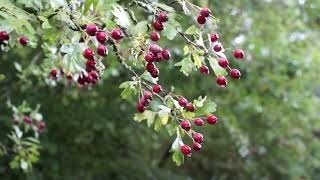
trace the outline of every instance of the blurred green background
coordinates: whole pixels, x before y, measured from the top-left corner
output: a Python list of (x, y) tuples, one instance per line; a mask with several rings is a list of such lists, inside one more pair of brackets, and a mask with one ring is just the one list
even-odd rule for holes
[[(173, 64), (181, 60), (182, 38), (177, 38), (170, 43), (163, 39), (160, 43), (172, 49), (174, 57), (170, 64), (161, 65), (161, 84), (168, 87), (174, 85), (178, 94), (183, 94), (189, 99), (208, 94), (218, 105), (219, 125), (212, 127), (207, 126), (202, 129), (205, 139), (202, 152), (193, 154), (192, 158), (187, 158), (183, 166), (177, 168), (166, 152), (174, 139), (163, 129), (158, 133), (148, 128), (145, 123), (138, 124), (132, 120), (135, 112), (135, 100), (129, 103), (120, 99), (121, 91), (118, 87), (121, 82), (129, 79), (128, 73), (123, 70), (111, 55), (106, 61), (109, 67), (103, 81), (90, 91), (79, 90), (75, 87), (68, 90), (63, 86), (51, 87), (45, 84), (42, 78), (28, 75), (32, 70), (30, 62), (38, 50), (18, 48), (11, 53), (0, 52), (0, 71), (7, 78), (0, 82), (0, 142), (5, 142), (11, 125), (11, 114), (5, 103), (8, 94), (14, 104), (19, 104), (25, 99), (33, 105), (38, 103), (42, 105), (41, 110), (47, 123), (47, 128), (41, 140), (43, 148), (40, 160), (31, 173), (25, 174), (6, 169), (9, 157), (0, 159), (0, 179), (122, 179), (215, 179), (219, 180), (230, 179), (320, 179), (320, 106), (319, 102), (320, 88), (319, 76), (320, 72), (320, 0), (223, 0), (192, 1), (203, 7), (207, 6), (212, 9), (213, 15), (220, 19), (218, 26), (208, 27), (220, 35), (222, 43), (227, 47), (242, 47), (248, 55), (245, 63), (231, 59), (231, 65), (240, 69), (242, 73), (242, 80), (230, 82), (227, 89), (216, 87), (213, 76), (205, 77), (196, 72), (188, 77), (183, 76)], [(19, 73), (14, 66), (15, 61), (19, 62), (25, 73)], [(183, 17), (181, 23), (190, 24), (195, 23), (194, 19)]]

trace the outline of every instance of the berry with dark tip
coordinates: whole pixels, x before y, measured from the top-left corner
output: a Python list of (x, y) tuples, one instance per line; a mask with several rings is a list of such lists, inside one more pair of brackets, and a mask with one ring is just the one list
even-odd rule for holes
[(159, 77), (159, 69), (155, 67), (150, 73), (153, 78), (155, 78)]
[(244, 50), (239, 49), (236, 49), (235, 51), (234, 49), (233, 56), (238, 59), (243, 59), (245, 55), (243, 51)]
[(29, 39), (25, 36), (21, 36), (19, 39), (19, 41), (22, 46), (26, 46), (29, 42)]
[(160, 22), (164, 22), (168, 21), (168, 16), (165, 12), (161, 12), (158, 17), (158, 21)]
[(100, 44), (99, 46), (98, 44), (97, 50), (97, 54), (104, 57), (107, 56), (108, 52), (108, 48), (107, 50), (106, 46)]
[(208, 19), (204, 16), (201, 15), (197, 17), (197, 22), (201, 25), (205, 24), (207, 20)]
[(214, 51), (216, 52), (220, 52), (222, 49), (222, 45), (220, 44), (216, 44), (213, 48)]
[(219, 86), (223, 87), (226, 87), (227, 85), (227, 79), (223, 76), (219, 76), (216, 78), (216, 82)]
[(143, 113), (144, 112), (146, 108), (145, 107), (142, 103), (139, 102), (137, 105), (137, 111), (141, 113)]
[(203, 135), (200, 133), (194, 133), (193, 137), (194, 141), (198, 143), (202, 143), (203, 141)]
[(156, 42), (160, 40), (160, 34), (157, 32), (151, 32), (150, 37), (151, 40)]
[(92, 71), (88, 74), (93, 78), (91, 79), (97, 80), (99, 77), (97, 72), (96, 71)]
[(155, 21), (153, 25), (154, 29), (158, 31), (162, 31), (164, 28), (164, 26), (162, 22), (156, 21)]
[(178, 102), (181, 107), (186, 107), (188, 103), (187, 99), (186, 99), (182, 97), (180, 98), (179, 98)]
[(112, 29), (111, 36), (114, 40), (120, 40), (124, 37), (123, 36), (121, 29), (117, 28), (113, 30)]
[(86, 81), (84, 76), (79, 76), (77, 81), (79, 85), (84, 85)]
[(51, 77), (53, 78), (57, 78), (58, 71), (56, 69), (52, 69), (50, 73)]
[(1, 31), (0, 34), (0, 42), (4, 41), (8, 41), (9, 39), (9, 33), (5, 32), (6, 31)]
[(86, 48), (83, 52), (83, 56), (87, 59), (94, 59), (94, 53), (92, 49), (88, 48)]
[(195, 107), (192, 103), (188, 103), (186, 107), (187, 111), (192, 112), (196, 111), (195, 110)]
[(168, 60), (172, 57), (171, 56), (169, 49), (163, 49), (161, 52), (161, 54), (164, 60)]
[(202, 147), (203, 146), (199, 143), (194, 143), (193, 146), (194, 151), (200, 151)]
[(207, 122), (210, 124), (216, 124), (218, 119), (216, 116), (212, 115), (208, 115), (207, 118)]
[(163, 60), (162, 54), (160, 53), (158, 53), (154, 55), (154, 60), (157, 62), (159, 62)]
[(146, 67), (147, 71), (151, 73), (156, 67), (155, 66), (153, 63), (147, 63)]
[(200, 12), (201, 15), (205, 17), (209, 17), (211, 13), (211, 10), (208, 8), (202, 8)]
[(38, 129), (42, 130), (46, 127), (46, 123), (42, 120), (40, 121), (38, 121), (36, 125), (37, 125)]
[(219, 40), (219, 35), (215, 33), (214, 33), (210, 35), (210, 38), (211, 42), (215, 42)]
[(154, 61), (154, 57), (152, 53), (148, 53), (150, 54), (146, 54), (144, 57), (145, 61), (151, 63)]
[(199, 69), (202, 74), (208, 75), (209, 73), (209, 69), (205, 64), (203, 67), (202, 65)]
[(185, 121), (181, 121), (180, 125), (182, 129), (183, 129), (187, 131), (189, 131), (191, 129), (191, 125), (189, 121), (187, 120), (183, 120)]
[(106, 33), (101, 31), (102, 32), (97, 32), (96, 34), (96, 38), (98, 42), (102, 43), (102, 44), (106, 42), (108, 37)]
[(201, 118), (195, 118), (194, 120), (194, 124), (197, 126), (201, 126), (205, 123), (204, 122)]
[(95, 35), (98, 29), (96, 25), (94, 24), (88, 24), (86, 27), (86, 31), (88, 35), (93, 36)]
[(184, 154), (186, 156), (191, 156), (191, 148), (187, 145), (182, 145), (180, 148), (180, 149), (183, 155)]
[(31, 124), (32, 122), (32, 121), (31, 117), (25, 115), (24, 117), (23, 115), (23, 121), (27, 124)]
[(152, 93), (149, 91), (144, 91), (143, 97), (146, 99), (147, 99), (151, 100), (152, 98)]
[(87, 70), (92, 71), (90, 70), (95, 69), (95, 66), (96, 62), (93, 60), (87, 60), (86, 63), (86, 70), (89, 71)]
[(218, 61), (219, 66), (225, 69), (229, 66), (229, 61), (225, 58), (220, 58)]
[(149, 49), (150, 52), (154, 54), (160, 53), (162, 51), (161, 47), (155, 44), (150, 44)]
[(237, 69), (232, 69), (231, 68), (230, 73), (231, 78), (236, 79), (240, 79), (241, 75), (241, 72)]
[(147, 99), (143, 97), (139, 100), (139, 104), (142, 104), (144, 106), (148, 106), (150, 101), (150, 99)]
[(152, 89), (154, 93), (159, 94), (162, 90), (161, 86), (158, 84), (154, 84), (156, 85), (153, 85)]

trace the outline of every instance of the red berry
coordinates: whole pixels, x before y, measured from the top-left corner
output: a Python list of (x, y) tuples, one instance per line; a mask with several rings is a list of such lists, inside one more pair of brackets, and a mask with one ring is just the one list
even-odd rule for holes
[(96, 34), (96, 38), (98, 42), (102, 43), (102, 44), (106, 42), (108, 37), (106, 33), (104, 32), (97, 32)]
[(216, 82), (219, 86), (224, 87), (228, 86), (227, 85), (227, 81), (225, 77), (223, 76), (219, 76), (216, 78)]
[(55, 69), (52, 69), (50, 73), (51, 77), (56, 78), (57, 78), (57, 73), (59, 72)]
[(137, 105), (137, 111), (141, 113), (143, 113), (145, 110), (145, 106), (139, 102)]
[(150, 52), (154, 54), (157, 54), (161, 52), (162, 51), (161, 47), (157, 46), (159, 45), (154, 44), (150, 44), (149, 49)]
[(155, 84), (154, 86), (153, 84), (153, 92), (157, 94), (159, 94), (162, 90), (161, 86), (159, 84)]
[(197, 126), (201, 126), (205, 123), (204, 122), (201, 118), (195, 118), (194, 120), (194, 124)]
[(161, 12), (158, 17), (158, 21), (160, 22), (164, 22), (168, 21), (168, 15), (166, 13), (162, 12)]
[(209, 17), (210, 13), (211, 15), (211, 10), (208, 8), (202, 8), (202, 10), (200, 12), (201, 15), (205, 17)]
[(188, 103), (186, 107), (187, 111), (192, 112), (194, 112), (195, 108), (195, 107), (192, 103)]
[(87, 59), (94, 59), (94, 56), (93, 58), (94, 54), (94, 53), (92, 49), (88, 48), (86, 48), (83, 52), (83, 56)]
[(150, 37), (151, 40), (156, 42), (160, 40), (160, 34), (156, 32), (151, 32)]
[(38, 129), (43, 130), (45, 128), (46, 124), (43, 120), (42, 121), (38, 121), (37, 124)]
[(86, 83), (88, 83), (88, 84), (92, 82), (93, 80), (92, 76), (89, 74), (84, 78)]
[(97, 80), (98, 78), (99, 77), (97, 72), (96, 71), (92, 71), (91, 70), (90, 75), (92, 78), (92, 79)]
[(86, 63), (86, 70), (89, 71), (87, 70), (92, 71), (90, 70), (95, 69), (95, 66), (96, 62), (93, 60), (87, 60)]
[(157, 78), (159, 75), (159, 69), (158, 69), (155, 67), (150, 73), (153, 78)]
[(26, 46), (27, 45), (29, 41), (27, 37), (25, 36), (21, 36), (19, 39), (19, 41), (22, 46)]
[(153, 63), (148, 63), (146, 66), (147, 71), (151, 73), (156, 67), (155, 66)]
[(143, 95), (144, 98), (147, 99), (151, 100), (152, 98), (152, 93), (149, 91), (145, 91)]
[(97, 50), (97, 54), (104, 57), (105, 56), (108, 54), (108, 50), (107, 50), (106, 46), (100, 44), (99, 46), (98, 44)]
[(193, 149), (196, 151), (200, 151), (202, 147), (200, 143), (194, 143), (193, 145)]
[(211, 42), (215, 42), (219, 40), (219, 35), (215, 33), (210, 35)]
[(233, 52), (233, 56), (238, 59), (243, 59), (245, 55), (244, 54), (243, 50), (239, 49), (237, 49)]
[(5, 32), (6, 31), (1, 31), (0, 34), (0, 42), (5, 41), (5, 40), (8, 41), (9, 39), (9, 33)]
[(185, 120), (180, 123), (181, 128), (187, 131), (189, 131), (191, 127), (191, 125), (189, 121), (187, 120)]
[(164, 28), (164, 26), (162, 22), (156, 21), (155, 21), (153, 25), (154, 29), (158, 31), (162, 31)]
[(212, 115), (208, 115), (207, 118), (207, 122), (210, 124), (216, 124), (218, 119), (216, 116)]
[(77, 81), (79, 85), (84, 85), (86, 81), (84, 76), (79, 76)]
[(152, 53), (148, 53), (150, 54), (146, 54), (144, 57), (145, 61), (151, 63), (154, 61), (154, 57)]
[(95, 35), (98, 29), (96, 25), (94, 24), (88, 24), (86, 27), (86, 31), (88, 35), (93, 36)]
[(150, 101), (150, 99), (147, 99), (143, 97), (139, 100), (139, 104), (142, 104), (144, 106), (148, 106)]
[(182, 98), (179, 98), (178, 102), (181, 107), (186, 107), (188, 103), (188, 102), (185, 98), (181, 97)]
[(201, 66), (199, 69), (202, 74), (208, 75), (209, 73), (209, 68), (208, 67), (204, 65), (205, 66)]
[(241, 72), (237, 69), (232, 69), (231, 68), (230, 73), (231, 78), (236, 79), (240, 79), (241, 75)]
[(71, 74), (69, 75), (68, 76), (67, 74), (66, 79), (69, 81), (73, 80), (73, 78)]
[(221, 44), (216, 44), (213, 48), (213, 49), (215, 52), (219, 52), (223, 49), (222, 48)]
[(191, 156), (191, 148), (187, 145), (182, 145), (180, 148), (181, 152), (185, 155), (187, 156)]
[(163, 59), (168, 60), (172, 57), (171, 56), (169, 49), (165, 49), (163, 50), (162, 50), (161, 54), (163, 58)]
[(159, 61), (163, 60), (162, 54), (160, 53), (158, 53), (154, 55), (154, 60), (157, 62), (161, 62)]
[(193, 137), (194, 141), (198, 143), (202, 143), (203, 141), (203, 135), (200, 133), (194, 133)]
[(25, 115), (23, 118), (23, 121), (27, 124), (31, 124), (32, 123), (32, 119), (28, 116)]
[(220, 58), (218, 62), (218, 63), (220, 66), (221, 67), (225, 69), (226, 68), (229, 66), (229, 61), (228, 60), (224, 58)]
[(112, 29), (111, 35), (114, 40), (119, 40), (123, 38), (123, 37), (121, 29), (117, 28), (113, 30)]
[(207, 20), (208, 19), (204, 16), (201, 16), (201, 15), (197, 17), (197, 22), (202, 25), (203, 24), (205, 24)]

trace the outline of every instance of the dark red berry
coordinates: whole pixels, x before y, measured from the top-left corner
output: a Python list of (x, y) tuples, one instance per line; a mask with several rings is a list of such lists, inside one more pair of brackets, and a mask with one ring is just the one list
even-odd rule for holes
[(46, 126), (46, 123), (42, 120), (40, 121), (38, 121), (36, 125), (37, 125), (38, 129), (39, 129), (43, 130)]
[(137, 111), (141, 113), (143, 113), (145, 110), (145, 106), (143, 104), (139, 103), (137, 105)]
[(198, 143), (202, 143), (203, 141), (203, 135), (200, 133), (194, 133), (193, 137), (194, 141)]
[(86, 63), (86, 69), (89, 70), (95, 69), (95, 64), (97, 63), (93, 60), (87, 60)]
[(231, 78), (236, 79), (240, 79), (241, 75), (241, 72), (237, 69), (232, 69), (231, 68), (230, 73)]
[(94, 24), (88, 24), (86, 27), (86, 31), (88, 35), (93, 36), (95, 35), (98, 29), (96, 25)]
[(195, 118), (194, 120), (194, 124), (197, 126), (201, 126), (205, 123), (204, 122), (201, 118)]
[(158, 53), (154, 55), (154, 60), (157, 62), (159, 62), (163, 60), (162, 54), (160, 53)]
[(186, 107), (187, 111), (192, 112), (194, 112), (195, 108), (195, 107), (192, 103), (188, 103)]
[(139, 100), (139, 104), (142, 104), (144, 106), (148, 106), (150, 101), (150, 99), (147, 99), (143, 97)]
[(121, 29), (117, 28), (113, 30), (112, 29), (111, 35), (114, 40), (119, 40), (123, 38), (123, 35)]
[(157, 54), (161, 52), (162, 51), (161, 47), (155, 44), (150, 44), (149, 49), (150, 52), (154, 54)]
[(222, 45), (220, 44), (216, 44), (213, 48), (214, 51), (216, 52), (220, 52), (222, 49)]
[(99, 46), (98, 44), (97, 50), (97, 54), (104, 57), (105, 56), (108, 54), (108, 50), (107, 50), (106, 46), (100, 44)]
[(104, 32), (97, 32), (96, 34), (96, 38), (98, 42), (102, 43), (102, 44), (106, 42), (108, 37), (106, 33)]
[(147, 99), (151, 100), (152, 98), (152, 93), (149, 91), (145, 91), (143, 95), (144, 98)]
[(56, 69), (52, 69), (50, 73), (51, 77), (53, 78), (57, 78), (58, 71)]
[(159, 93), (163, 90), (162, 89), (160, 85), (158, 84), (153, 85), (153, 89), (152, 87), (154, 93), (158, 94)]
[(243, 59), (245, 55), (243, 51), (244, 50), (238, 49), (237, 49), (233, 52), (233, 56), (238, 59)]
[(98, 73), (96, 71), (92, 71), (88, 74), (93, 78), (91, 79), (97, 80), (99, 77)]
[(197, 22), (202, 25), (203, 24), (205, 24), (207, 20), (208, 19), (204, 16), (201, 16), (201, 15), (197, 17)]
[(158, 21), (160, 22), (164, 22), (168, 21), (168, 16), (165, 12), (161, 12), (158, 17)]
[(182, 97), (180, 98), (179, 98), (178, 102), (181, 107), (186, 107), (188, 103), (187, 99), (186, 99)]
[(202, 147), (203, 146), (199, 143), (194, 143), (193, 145), (193, 149), (196, 151), (200, 151)]
[(185, 120), (180, 123), (181, 128), (187, 131), (189, 131), (191, 127), (191, 125), (189, 121), (187, 120)]
[(66, 76), (66, 79), (69, 81), (73, 80), (73, 78), (71, 74), (70, 74)]
[(164, 28), (164, 26), (162, 22), (156, 21), (155, 21), (153, 25), (154, 29), (158, 31), (162, 31)]
[(224, 87), (228, 86), (227, 85), (227, 81), (225, 77), (223, 76), (219, 76), (216, 78), (216, 82), (219, 86)]
[(154, 68), (150, 73), (153, 78), (157, 78), (159, 75), (159, 69), (158, 68)]
[(94, 56), (93, 58), (94, 54), (94, 53), (92, 49), (88, 48), (86, 48), (83, 52), (83, 56), (87, 59), (94, 59)]
[(156, 67), (155, 66), (153, 63), (148, 63), (146, 66), (147, 71), (151, 73)]
[(79, 85), (84, 85), (86, 81), (84, 76), (79, 76), (77, 81)]
[(6, 31), (1, 31), (0, 34), (0, 42), (4, 41), (8, 41), (9, 39), (9, 33), (5, 32)]
[(169, 49), (165, 49), (163, 50), (162, 50), (161, 54), (163, 58), (163, 59), (168, 60), (172, 57), (171, 56)]
[(156, 32), (151, 32), (150, 37), (151, 40), (156, 42), (160, 40), (160, 34)]
[(19, 41), (22, 46), (26, 46), (29, 42), (29, 39), (25, 36), (21, 36), (19, 39)]
[(219, 40), (219, 35), (215, 33), (210, 35), (211, 42), (215, 42)]
[(226, 68), (229, 66), (229, 61), (228, 60), (224, 58), (220, 58), (218, 61), (218, 63), (220, 66), (221, 67), (225, 69)]
[(23, 115), (23, 121), (27, 124), (31, 124), (32, 122), (32, 121), (31, 117), (25, 115), (24, 117)]
[(182, 145), (180, 148), (181, 152), (186, 156), (191, 156), (191, 148), (187, 145)]
[(89, 73), (85, 78), (85, 82), (89, 84), (90, 83), (94, 80), (93, 79), (91, 75)]
[(208, 8), (202, 8), (202, 10), (200, 12), (201, 15), (205, 17), (209, 17), (210, 13), (211, 15), (211, 10)]
[(216, 124), (218, 119), (216, 116), (212, 115), (208, 115), (207, 118), (207, 122), (210, 124)]
[(208, 67), (204, 65), (205, 66), (201, 66), (199, 69), (202, 74), (208, 75), (209, 73), (209, 68)]
[(144, 57), (145, 61), (151, 63), (154, 61), (154, 57), (152, 53), (148, 53), (150, 54), (146, 54)]

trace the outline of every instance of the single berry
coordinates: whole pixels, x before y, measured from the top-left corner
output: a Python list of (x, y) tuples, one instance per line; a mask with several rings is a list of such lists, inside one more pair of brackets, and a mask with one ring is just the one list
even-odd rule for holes
[(215, 42), (219, 40), (219, 35), (215, 33), (214, 33), (210, 35), (211, 42)]
[(152, 93), (149, 91), (144, 91), (143, 97), (146, 99), (147, 99), (151, 100), (152, 98)]
[(160, 22), (164, 22), (168, 21), (168, 16), (165, 12), (161, 12), (158, 17), (158, 21)]
[(206, 23), (207, 19), (205, 16), (200, 15), (200, 16), (197, 17), (197, 21), (200, 25), (201, 23), (201, 25)]
[(158, 68), (154, 68), (150, 73), (153, 78), (155, 78), (159, 77), (159, 69)]
[(244, 50), (238, 49), (237, 49), (233, 52), (233, 56), (238, 59), (243, 59), (245, 55), (243, 51)]
[(92, 49), (88, 48), (86, 48), (83, 52), (83, 56), (87, 59), (94, 59), (94, 53)]
[(178, 102), (181, 107), (186, 107), (188, 103), (187, 99), (186, 99), (182, 97), (180, 98), (179, 98)]
[(191, 125), (189, 121), (187, 120), (185, 120), (180, 123), (181, 128), (187, 131), (189, 131), (191, 127)]
[(94, 80), (93, 79), (91, 75), (89, 73), (85, 78), (85, 82), (89, 84), (90, 83)]
[(77, 81), (79, 85), (84, 85), (86, 81), (84, 76), (79, 76)]
[(192, 103), (188, 103), (186, 107), (187, 111), (192, 112), (194, 112), (195, 108), (195, 107)]
[(216, 52), (220, 52), (222, 49), (222, 45), (220, 44), (216, 44), (213, 48), (214, 51)]
[(194, 143), (193, 145), (193, 149), (196, 151), (200, 151), (202, 147), (203, 146), (199, 143)]
[(86, 27), (86, 31), (88, 35), (93, 36), (95, 35), (98, 29), (96, 25), (94, 24), (88, 24)]
[(86, 70), (89, 71), (87, 70), (92, 71), (90, 70), (95, 69), (95, 66), (96, 62), (93, 60), (87, 60), (86, 63)]
[(8, 41), (9, 39), (9, 33), (5, 32), (6, 31), (1, 31), (0, 34), (0, 42), (5, 41), (5, 40)]
[(37, 124), (38, 129), (39, 129), (43, 130), (46, 126), (46, 123), (42, 120), (40, 121), (38, 121)]
[(205, 17), (209, 17), (210, 13), (211, 15), (211, 10), (208, 8), (202, 8), (200, 12), (201, 15)]
[(194, 120), (194, 124), (197, 126), (201, 126), (205, 123), (204, 122), (201, 118), (195, 118)]
[(158, 53), (154, 55), (154, 60), (157, 62), (159, 62), (163, 60), (162, 53)]
[(72, 81), (73, 79), (72, 75), (70, 74), (66, 76), (66, 78), (68, 81)]
[(194, 133), (193, 137), (194, 141), (198, 143), (202, 143), (203, 141), (203, 135), (200, 133)]
[(157, 54), (161, 52), (162, 51), (161, 47), (155, 44), (150, 44), (149, 49), (150, 52), (154, 54)]
[(152, 88), (154, 93), (159, 94), (162, 90), (161, 86), (159, 84), (155, 84), (155, 86), (154, 84)]
[(191, 156), (191, 148), (187, 145), (182, 145), (180, 148), (181, 152), (185, 155), (187, 156)]
[(228, 60), (224, 58), (220, 58), (218, 61), (218, 63), (220, 66), (221, 67), (225, 69), (226, 68), (229, 66), (229, 61)]
[(216, 124), (218, 119), (216, 116), (212, 115), (208, 115), (207, 118), (207, 122), (210, 124)]
[(31, 117), (25, 115), (24, 117), (23, 115), (23, 121), (27, 124), (31, 124), (32, 122), (32, 121)]
[(172, 57), (171, 56), (169, 49), (163, 49), (161, 52), (161, 54), (164, 60), (168, 60)]
[(208, 75), (209, 73), (209, 69), (205, 64), (203, 67), (202, 65), (199, 69), (202, 74)]
[(153, 63), (147, 63), (146, 67), (147, 71), (151, 73), (156, 67), (155, 66)]
[(162, 31), (164, 28), (164, 26), (162, 22), (156, 21), (155, 21), (153, 25), (154, 29), (158, 31)]
[(223, 76), (219, 76), (216, 78), (216, 82), (219, 86), (224, 87), (228, 86), (227, 85), (227, 81), (225, 77)]
[(150, 99), (147, 99), (143, 97), (139, 100), (139, 104), (142, 104), (144, 106), (148, 106), (150, 101)]
[(97, 72), (96, 71), (92, 71), (88, 74), (92, 77), (93, 80), (97, 80), (99, 77)]
[(19, 41), (22, 46), (26, 46), (29, 42), (29, 39), (25, 36), (21, 36), (19, 39)]
[(111, 35), (114, 40), (119, 40), (123, 38), (123, 37), (121, 29), (117, 28), (113, 30), (112, 29)]
[(50, 73), (51, 77), (53, 78), (57, 78), (58, 71), (56, 69), (52, 69)]
[(97, 50), (97, 54), (104, 57), (105, 56), (108, 54), (108, 48), (107, 50), (106, 46), (100, 44), (99, 46), (98, 44)]
[(157, 32), (151, 32), (150, 37), (151, 40), (156, 42), (160, 40), (160, 34)]
[(137, 111), (141, 113), (143, 113), (145, 110), (145, 106), (143, 104), (139, 103), (137, 105)]
[(232, 69), (231, 68), (230, 73), (231, 78), (236, 79), (240, 79), (241, 75), (241, 72), (237, 69)]
[(106, 42), (108, 37), (106, 33), (104, 32), (97, 32), (96, 34), (96, 38), (98, 42), (102, 43), (102, 44)]
[(154, 61), (154, 57), (152, 53), (148, 53), (150, 54), (146, 54), (144, 57), (145, 61), (151, 63)]

